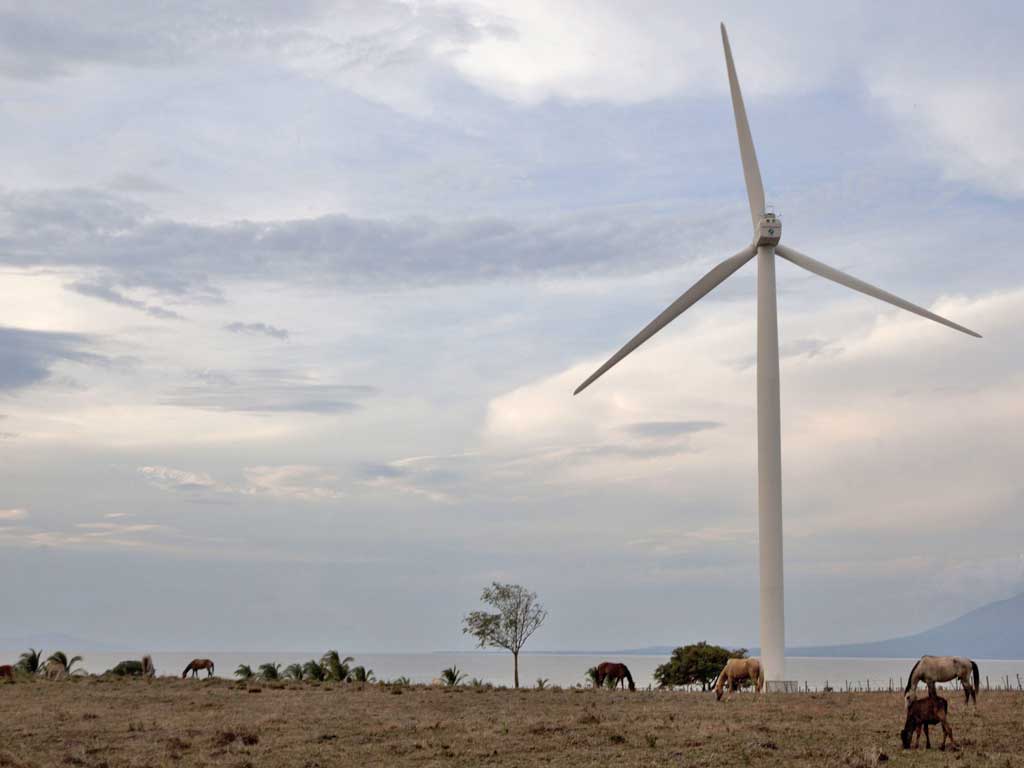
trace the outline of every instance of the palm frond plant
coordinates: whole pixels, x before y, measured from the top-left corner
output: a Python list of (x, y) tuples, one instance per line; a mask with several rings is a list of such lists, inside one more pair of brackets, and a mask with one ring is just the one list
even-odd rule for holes
[(244, 664), (240, 664), (236, 669), (234, 673), (235, 676), (242, 680), (248, 680), (256, 676), (250, 665)]
[(406, 687), (411, 685), (411, 681), (409, 677), (405, 676), (400, 676), (390, 680), (384, 681), (384, 685), (397, 686), (401, 686)]
[(38, 650), (32, 648), (21, 654), (16, 665), (19, 670), (27, 674), (34, 675), (40, 673), (42, 666), (42, 650)]
[(464, 672), (458, 670), (457, 666), (454, 665), (441, 671), (441, 679), (444, 685), (450, 687), (454, 687), (460, 685), (467, 676)]
[(47, 658), (46, 663), (48, 665), (52, 663), (63, 667), (66, 674), (69, 675), (79, 674), (77, 675), (85, 674), (84, 668), (79, 667), (74, 669), (74, 665), (83, 661), (83, 657), (79, 655), (74, 656), (69, 659), (63, 651), (56, 651)]
[(360, 683), (371, 683), (375, 681), (375, 678), (372, 669), (368, 670), (363, 666), (356, 666), (350, 670), (350, 678), (353, 682)]
[(320, 663), (326, 668), (326, 679), (338, 682), (345, 682), (349, 679), (350, 669), (349, 664), (354, 661), (353, 657), (349, 657), (341, 658), (338, 650), (329, 650), (322, 656)]
[(324, 681), (327, 675), (327, 671), (324, 665), (312, 658), (303, 665), (303, 671), (306, 679), (318, 681)]
[(284, 675), (294, 680), (301, 681), (304, 677), (304, 666), (300, 663), (293, 663), (284, 669)]
[(538, 678), (536, 681), (536, 688), (539, 690), (544, 690), (549, 687), (549, 679), (545, 678)]
[(589, 680), (592, 686), (596, 688), (598, 676), (597, 668), (596, 666), (588, 669), (585, 675), (587, 680)]
[(260, 665), (258, 675), (265, 680), (276, 680), (280, 679), (280, 674), (281, 664), (273, 662), (269, 662)]

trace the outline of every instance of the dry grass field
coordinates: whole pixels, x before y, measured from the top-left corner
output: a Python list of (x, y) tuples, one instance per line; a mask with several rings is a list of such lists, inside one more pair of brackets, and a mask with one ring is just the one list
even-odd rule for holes
[(1024, 694), (982, 692), (978, 709), (967, 709), (959, 698), (950, 697), (950, 720), (962, 750), (939, 753), (940, 730), (932, 728), (933, 750), (904, 753), (898, 740), (904, 709), (897, 694), (875, 693), (778, 695), (760, 700), (746, 693), (719, 704), (711, 694), (577, 690), (506, 690), (412, 687), (391, 689), (381, 686), (237, 683), (220, 680), (200, 681), (85, 678), (67, 682), (34, 681), (0, 685), (0, 766), (238, 766), (560, 766), (852, 766), (893, 765), (1024, 767)]

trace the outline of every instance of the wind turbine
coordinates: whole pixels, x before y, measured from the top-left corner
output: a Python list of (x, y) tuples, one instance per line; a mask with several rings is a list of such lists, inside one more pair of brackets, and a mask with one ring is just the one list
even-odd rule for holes
[(736, 254), (717, 265), (678, 298), (579, 386), (573, 394), (578, 394), (752, 259), (757, 256), (757, 367), (758, 509), (761, 661), (768, 681), (785, 681), (780, 406), (780, 389), (775, 267), (776, 255), (817, 275), (972, 336), (980, 338), (975, 332), (781, 244), (781, 222), (773, 213), (765, 211), (765, 199), (760, 172), (726, 30), (722, 23), (721, 30), (740, 151), (753, 228), (753, 241)]

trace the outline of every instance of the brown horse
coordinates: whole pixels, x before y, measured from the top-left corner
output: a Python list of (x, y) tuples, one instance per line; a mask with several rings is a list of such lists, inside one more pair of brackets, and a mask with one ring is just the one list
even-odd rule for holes
[(916, 735), (915, 747), (919, 746), (920, 735), (923, 728), (926, 740), (926, 748), (930, 749), (930, 738), (928, 732), (928, 725), (941, 725), (943, 732), (943, 740), (940, 749), (944, 750), (947, 738), (951, 741), (954, 747), (958, 746), (947, 718), (948, 712), (948, 703), (945, 698), (930, 695), (926, 698), (914, 700), (909, 704), (904, 729), (900, 732), (903, 749), (911, 749), (911, 737)]
[(197, 659), (192, 660), (185, 669), (182, 674), (182, 680), (191, 672), (193, 677), (198, 677), (199, 670), (208, 670), (208, 678), (214, 675), (214, 662), (209, 659)]
[(635, 684), (630, 672), (624, 664), (605, 661), (599, 664), (596, 669), (595, 687), (601, 687), (608, 678), (613, 681), (613, 687), (620, 685), (625, 689), (625, 681), (628, 680), (629, 690), (635, 691)]
[(733, 658), (728, 661), (716, 680), (715, 687), (716, 699), (721, 700), (726, 682), (728, 682), (730, 693), (736, 690), (739, 683), (747, 679), (754, 683), (756, 692), (761, 693), (764, 681), (763, 670), (758, 658)]
[(9, 665), (0, 665), (0, 680), (5, 678), (14, 681), (14, 670), (13, 666)]

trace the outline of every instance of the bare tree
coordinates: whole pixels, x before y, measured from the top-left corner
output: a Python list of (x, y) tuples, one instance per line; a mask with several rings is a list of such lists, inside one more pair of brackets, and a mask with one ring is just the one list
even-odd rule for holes
[(481, 600), (497, 612), (474, 611), (464, 617), (463, 633), (472, 635), (477, 639), (479, 647), (500, 647), (512, 652), (514, 659), (514, 685), (519, 688), (518, 656), (521, 649), (530, 636), (542, 625), (547, 615), (536, 594), (519, 585), (494, 582), (482, 591)]

